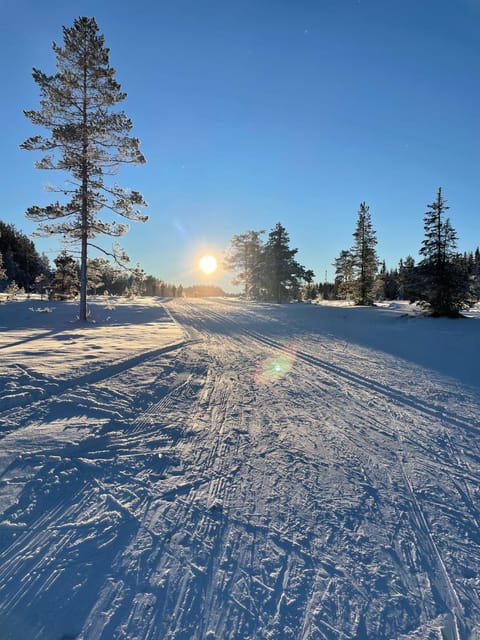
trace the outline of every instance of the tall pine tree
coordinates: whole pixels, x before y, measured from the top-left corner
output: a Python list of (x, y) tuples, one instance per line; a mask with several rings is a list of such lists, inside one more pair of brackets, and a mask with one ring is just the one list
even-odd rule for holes
[(121, 236), (128, 230), (128, 224), (100, 218), (99, 212), (104, 209), (125, 219), (143, 221), (147, 219), (136, 207), (147, 206), (141, 194), (106, 181), (106, 177), (114, 175), (122, 163), (144, 163), (145, 159), (139, 148), (139, 140), (128, 135), (132, 128), (132, 121), (121, 111), (114, 111), (113, 107), (126, 97), (115, 77), (115, 70), (109, 65), (109, 49), (104, 46), (104, 37), (99, 33), (95, 18), (81, 17), (75, 20), (72, 27), (63, 29), (64, 47), (53, 44), (57, 70), (54, 75), (47, 75), (37, 69), (33, 69), (33, 78), (41, 90), (40, 110), (25, 111), (25, 115), (32, 123), (50, 131), (50, 137), (32, 136), (21, 145), (22, 149), (43, 151), (45, 155), (35, 166), (41, 169), (67, 171), (73, 179), (59, 192), (70, 198), (66, 204), (54, 203), (45, 207), (31, 206), (25, 215), (39, 223), (38, 232), (45, 235), (57, 233), (80, 245), (80, 319), (86, 321), (87, 270), (88, 246), (94, 246), (92, 240), (99, 235)]
[(353, 234), (354, 240), (354, 244), (351, 250), (353, 261), (354, 286), (353, 293), (356, 305), (369, 305), (373, 304), (374, 298), (374, 288), (378, 267), (378, 260), (375, 247), (377, 243), (376, 234), (373, 228), (369, 208), (364, 201), (362, 202), (359, 209), (356, 229)]

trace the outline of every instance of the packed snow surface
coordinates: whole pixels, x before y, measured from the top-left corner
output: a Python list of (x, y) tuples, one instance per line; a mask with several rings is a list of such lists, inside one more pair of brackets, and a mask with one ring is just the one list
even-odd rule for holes
[(84, 326), (76, 320), (76, 304), (22, 300), (0, 304), (0, 640), (301, 640), (386, 639), (459, 640), (480, 638), (480, 312), (461, 320), (419, 318), (401, 304), (372, 308), (308, 304), (268, 305), (229, 300), (92, 300), (90, 321)]

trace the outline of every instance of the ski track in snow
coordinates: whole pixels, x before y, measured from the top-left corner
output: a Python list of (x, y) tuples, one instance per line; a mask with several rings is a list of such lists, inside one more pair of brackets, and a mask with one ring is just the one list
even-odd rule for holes
[[(167, 345), (138, 344), (135, 352), (58, 378), (10, 359), (3, 367), (12, 382), (0, 410), (0, 627), (2, 640), (286, 640), (385, 639), (472, 640), (480, 636), (480, 504), (479, 391), (418, 365), (322, 330), (303, 316), (322, 313), (322, 309), (304, 309), (297, 323), (294, 306), (256, 305), (225, 301), (164, 301), (165, 321), (173, 327)], [(20, 385), (28, 382), (25, 396)]]

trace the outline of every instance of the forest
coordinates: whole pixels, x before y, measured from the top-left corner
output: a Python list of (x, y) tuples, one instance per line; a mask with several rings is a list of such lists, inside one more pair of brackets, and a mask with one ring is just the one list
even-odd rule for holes
[[(280, 222), (270, 231), (266, 240), (261, 239), (265, 231), (250, 231), (234, 236), (225, 252), (222, 267), (233, 272), (232, 283), (246, 300), (281, 303), (293, 301), (336, 300), (350, 300), (357, 305), (371, 305), (378, 301), (404, 299), (419, 303), (429, 315), (456, 317), (480, 299), (480, 249), (462, 253), (457, 252), (457, 237), (449, 218), (444, 217), (448, 207), (439, 187), (436, 198), (427, 208), (424, 218), (425, 237), (419, 250), (421, 259), (417, 264), (410, 254), (391, 270), (377, 257), (377, 240), (369, 208), (363, 201), (360, 205), (351, 248), (342, 250), (335, 261), (335, 282), (316, 282), (314, 271), (303, 266), (295, 259), (299, 249), (290, 247), (289, 233)], [(49, 299), (77, 299), (80, 291), (80, 263), (64, 248), (51, 264), (47, 256), (38, 253), (32, 240), (12, 226), (0, 221), (0, 291), (13, 298), (18, 292), (37, 293)], [(142, 295), (166, 297), (206, 297), (227, 295), (221, 288), (213, 285), (196, 285), (185, 287), (180, 283), (172, 284), (144, 272), (139, 265), (130, 270), (105, 258), (94, 258), (87, 261), (87, 290), (90, 295), (105, 294), (131, 296)]]

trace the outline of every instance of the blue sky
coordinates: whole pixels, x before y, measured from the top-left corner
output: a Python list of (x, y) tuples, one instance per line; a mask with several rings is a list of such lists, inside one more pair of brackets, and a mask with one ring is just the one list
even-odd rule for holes
[[(19, 150), (19, 143), (37, 131), (23, 115), (23, 109), (38, 108), (39, 92), (30, 74), (33, 66), (52, 74), (56, 68), (51, 42), (62, 43), (61, 25), (70, 26), (79, 15), (95, 16), (111, 52), (110, 60), (128, 97), (121, 106), (134, 122), (133, 134), (140, 138), (148, 164), (120, 170), (118, 183), (141, 191), (148, 202), (149, 223), (135, 223), (120, 243), (149, 274), (184, 285), (205, 281), (195, 268), (199, 254), (224, 250), (232, 236), (254, 228), (269, 231), (279, 220), (287, 228), (301, 264), (314, 270), (318, 280), (333, 279), (332, 262), (342, 249), (350, 248), (360, 201), (369, 204), (378, 239), (378, 255), (392, 268), (408, 253), (416, 257), (423, 237), (423, 214), (441, 185), (462, 252), (480, 245), (480, 200), (477, 195), (480, 173), (480, 0), (256, 0), (232, 1), (180, 0), (96, 1), (19, 0), (3, 4), (0, 16), (2, 138), (0, 219), (29, 235), (36, 227), (23, 216), (29, 205), (49, 203), (53, 196), (44, 190), (45, 183), (61, 184), (61, 176), (33, 169), (37, 154)], [(53, 259), (60, 249), (57, 241), (34, 240)], [(218, 273), (208, 280), (227, 287), (232, 275)]]

